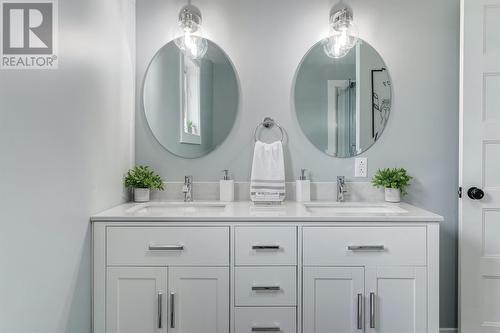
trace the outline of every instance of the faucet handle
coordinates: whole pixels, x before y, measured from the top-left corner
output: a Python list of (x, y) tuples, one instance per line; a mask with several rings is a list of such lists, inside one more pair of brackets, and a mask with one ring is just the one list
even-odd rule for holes
[(193, 178), (192, 176), (185, 176), (185, 180), (182, 188), (182, 192), (187, 193), (190, 191), (190, 187), (192, 186)]
[(228, 169), (225, 169), (221, 171), (224, 173), (223, 178), (223, 180), (230, 180), (230, 176), (229, 171)]
[(343, 202), (344, 200), (344, 194), (348, 192), (347, 191), (345, 188), (345, 177), (343, 176), (337, 176), (337, 201), (339, 202)]
[(337, 183), (339, 192), (343, 193), (347, 193), (348, 192), (346, 188), (345, 187), (346, 185), (345, 180), (345, 176), (337, 176)]

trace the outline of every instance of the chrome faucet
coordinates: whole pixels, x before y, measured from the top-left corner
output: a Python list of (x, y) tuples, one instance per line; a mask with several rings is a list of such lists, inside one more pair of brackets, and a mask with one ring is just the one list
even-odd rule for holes
[(343, 202), (344, 200), (344, 194), (348, 191), (344, 188), (346, 187), (345, 181), (345, 177), (343, 176), (337, 176), (337, 202)]
[(185, 181), (183, 187), (184, 198), (184, 202), (189, 202), (193, 201), (192, 193), (193, 181), (193, 176), (185, 176)]

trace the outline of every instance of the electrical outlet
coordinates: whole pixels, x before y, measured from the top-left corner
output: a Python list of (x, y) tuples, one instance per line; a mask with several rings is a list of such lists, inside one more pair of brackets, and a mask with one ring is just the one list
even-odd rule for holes
[(355, 158), (355, 177), (367, 177), (367, 158)]

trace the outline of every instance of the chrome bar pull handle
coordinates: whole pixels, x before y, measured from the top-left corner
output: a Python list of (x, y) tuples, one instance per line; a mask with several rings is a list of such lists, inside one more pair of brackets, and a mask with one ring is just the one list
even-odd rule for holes
[(280, 286), (252, 286), (252, 291), (279, 291), (281, 290)]
[(162, 321), (163, 307), (163, 293), (159, 292), (157, 295), (157, 308), (158, 314), (157, 312), (158, 324), (158, 328), (161, 329), (163, 325)]
[(352, 251), (383, 251), (385, 250), (385, 246), (383, 245), (349, 245), (347, 248), (347, 250)]
[(153, 244), (149, 244), (147, 248), (151, 251), (180, 251), (184, 250), (184, 246), (179, 244), (180, 245), (169, 245)]
[(370, 328), (375, 328), (376, 323), (375, 322), (375, 315), (376, 311), (375, 308), (376, 304), (376, 300), (375, 293), (373, 292), (371, 292), (369, 302), (370, 300)]
[(170, 328), (175, 328), (175, 294), (176, 293), (172, 292), (170, 294)]
[(359, 293), (357, 295), (357, 328), (358, 330), (362, 330), (363, 328), (363, 294)]
[(278, 245), (253, 245), (252, 248), (254, 250), (279, 250), (280, 248), (280, 246)]
[(251, 330), (253, 332), (281, 332), (281, 328), (279, 327), (274, 326), (272, 327), (252, 327)]

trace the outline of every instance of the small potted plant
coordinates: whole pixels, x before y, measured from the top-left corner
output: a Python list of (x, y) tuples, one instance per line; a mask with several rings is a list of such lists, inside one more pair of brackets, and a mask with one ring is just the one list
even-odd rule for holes
[(189, 134), (194, 134), (195, 132), (196, 127), (193, 123), (192, 121), (188, 121), (187, 125), (187, 129)]
[(164, 190), (163, 181), (160, 176), (153, 171), (147, 166), (135, 166), (134, 168), (129, 170), (126, 175), (124, 181), (126, 188), (133, 188), (134, 198), (134, 202), (146, 202), (150, 200), (150, 189)]
[(385, 200), (388, 202), (401, 202), (401, 196), (407, 194), (406, 188), (409, 186), (411, 181), (413, 177), (409, 176), (406, 169), (402, 168), (386, 168), (384, 169), (379, 169), (376, 173), (372, 180), (372, 184), (376, 187), (383, 187), (385, 190)]

